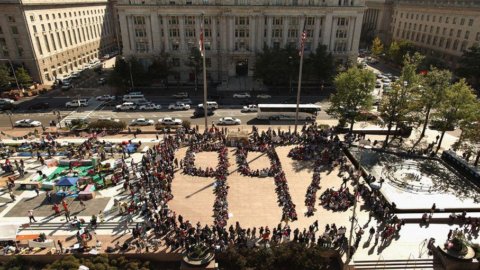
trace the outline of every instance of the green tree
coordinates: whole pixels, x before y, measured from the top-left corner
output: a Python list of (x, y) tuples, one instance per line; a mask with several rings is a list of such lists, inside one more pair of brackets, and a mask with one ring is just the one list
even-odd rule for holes
[(376, 38), (372, 41), (372, 47), (371, 51), (373, 56), (377, 57), (381, 56), (384, 50), (384, 48), (383, 44), (379, 38), (378, 37), (374, 37)]
[(0, 87), (4, 87), (9, 85), (12, 80), (12, 76), (11, 78), (8, 68), (5, 65), (1, 64), (0, 65)]
[(422, 85), (419, 89), (418, 95), (419, 99), (419, 110), (423, 116), (423, 126), (419, 141), (425, 136), (426, 129), (428, 126), (432, 109), (436, 109), (445, 97), (445, 92), (447, 88), (450, 84), (452, 77), (451, 71), (445, 70), (440, 70), (433, 68), (423, 79)]
[(389, 60), (395, 64), (399, 65), (403, 63), (403, 60), (406, 54), (413, 54), (415, 51), (413, 44), (409, 41), (405, 40), (401, 40), (399, 41), (392, 41), (387, 51), (387, 56)]
[(409, 119), (415, 109), (413, 101), (413, 97), (418, 90), (420, 81), (420, 75), (418, 75), (417, 70), (419, 64), (423, 60), (423, 56), (417, 53), (411, 57), (408, 53), (405, 57), (400, 78), (392, 86), (392, 88), (389, 92), (385, 93), (379, 108), (380, 113), (388, 129), (387, 135), (383, 146), (387, 148), (389, 141), (389, 137), (394, 124), (398, 129), (403, 122), (411, 120)]
[(459, 62), (460, 66), (457, 70), (458, 74), (466, 78), (471, 81), (473, 85), (478, 85), (480, 82), (480, 46), (476, 45), (463, 52), (463, 54)]
[(186, 65), (192, 68), (195, 78), (195, 91), (198, 91), (198, 85), (200, 73), (203, 69), (203, 60), (199, 48), (195, 47), (193, 48), (192, 48), (190, 52), (189, 59), (186, 63)]
[(458, 82), (448, 87), (445, 92), (445, 98), (439, 105), (433, 115), (438, 121), (439, 130), (441, 134), (436, 151), (440, 149), (445, 133), (452, 127), (458, 126), (463, 120), (468, 121), (475, 118), (475, 115), (478, 111), (478, 102), (472, 88), (468, 85), (464, 79), (463, 79)]
[(16, 75), (18, 82), (22, 88), (22, 86), (24, 86), (29, 87), (32, 83), (32, 79), (28, 72), (25, 68), (21, 67), (16, 69)]
[(354, 67), (348, 69), (348, 70), (337, 75), (334, 81), (336, 88), (336, 93), (332, 94), (330, 98), (331, 105), (327, 112), (329, 114), (340, 120), (340, 124), (346, 122), (350, 123), (350, 131), (352, 131), (353, 126), (359, 115), (360, 110), (367, 110), (371, 107), (373, 99), (372, 94), (375, 84), (375, 75), (372, 71), (365, 69), (359, 69)]
[(289, 81), (289, 79), (293, 78), (298, 71), (298, 67), (299, 59), (297, 51), (293, 48), (289, 47), (285, 49), (271, 48), (265, 46), (263, 52), (257, 54), (255, 65), (254, 77), (263, 80), (264, 84), (273, 86), (286, 85)]
[(305, 79), (310, 80), (315, 80), (330, 81), (334, 73), (335, 69), (333, 58), (332, 54), (327, 51), (327, 47), (321, 43), (317, 48), (316, 51), (309, 54), (304, 63), (304, 73)]
[(149, 66), (148, 71), (148, 76), (151, 78), (156, 78), (160, 79), (164, 81), (167, 87), (168, 87), (168, 77), (171, 73), (171, 68), (170, 55), (166, 53), (161, 53), (154, 58), (152, 64)]

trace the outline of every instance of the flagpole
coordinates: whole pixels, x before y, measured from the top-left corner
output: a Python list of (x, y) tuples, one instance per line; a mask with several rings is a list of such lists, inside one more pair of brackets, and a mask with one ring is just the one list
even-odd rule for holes
[(299, 107), (301, 92), (302, 73), (303, 69), (304, 49), (304, 45), (306, 37), (306, 28), (305, 30), (306, 22), (306, 18), (305, 18), (303, 30), (301, 38), (300, 53), (299, 76), (298, 74), (298, 86), (297, 91), (296, 106), (295, 121), (294, 132), (296, 135), (297, 131), (298, 123)]
[(208, 117), (207, 96), (207, 85), (206, 66), (206, 62), (204, 44), (204, 15), (202, 12), (201, 20), (201, 24), (200, 43), (200, 49), (202, 57), (203, 67), (203, 80), (204, 96), (203, 105), (204, 113), (204, 117), (205, 131), (208, 131)]

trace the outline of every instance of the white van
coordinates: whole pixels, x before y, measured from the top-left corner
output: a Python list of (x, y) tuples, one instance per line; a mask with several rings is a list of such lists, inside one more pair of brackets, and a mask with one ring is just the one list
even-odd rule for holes
[[(215, 101), (207, 101), (207, 109), (214, 109), (212, 110), (218, 109), (218, 103)], [(199, 103), (201, 104), (198, 104), (198, 108), (203, 108), (203, 103)]]
[(146, 101), (146, 100), (143, 94), (137, 94), (139, 93), (132, 94), (132, 93), (123, 96), (123, 101), (126, 102), (132, 102), (137, 103), (142, 101)]

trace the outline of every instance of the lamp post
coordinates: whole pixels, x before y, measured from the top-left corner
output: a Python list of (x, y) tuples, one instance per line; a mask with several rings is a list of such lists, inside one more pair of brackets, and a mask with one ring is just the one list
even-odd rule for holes
[(12, 115), (13, 115), (11, 111), (9, 110), (7, 111), (6, 112), (6, 113), (9, 118), (9, 119), (12, 129), (14, 129), (14, 125), (12, 119)]
[(15, 70), (14, 69), (13, 65), (10, 59), (6, 59), (2, 58), (1, 60), (0, 58), (0, 61), (8, 61), (10, 66), (12, 70), (13, 75), (16, 83), (17, 89), (18, 90), (20, 90), (20, 88), (16, 74)]

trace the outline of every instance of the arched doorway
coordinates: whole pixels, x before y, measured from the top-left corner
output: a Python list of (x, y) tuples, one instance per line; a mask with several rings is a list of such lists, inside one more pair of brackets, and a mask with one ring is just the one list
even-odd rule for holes
[(237, 61), (236, 66), (236, 75), (239, 76), (247, 76), (248, 74), (248, 59), (244, 59), (244, 60)]

